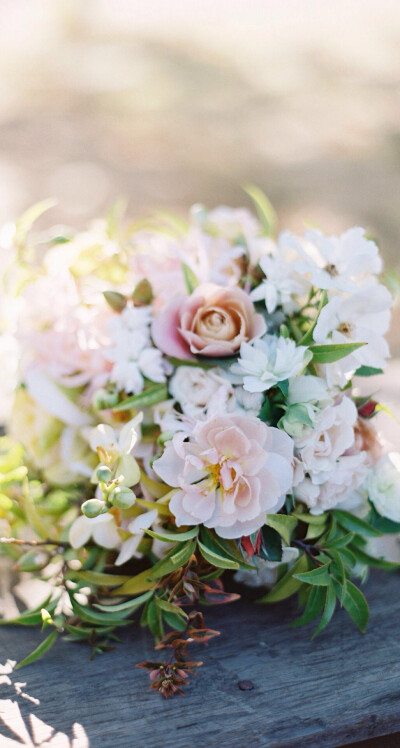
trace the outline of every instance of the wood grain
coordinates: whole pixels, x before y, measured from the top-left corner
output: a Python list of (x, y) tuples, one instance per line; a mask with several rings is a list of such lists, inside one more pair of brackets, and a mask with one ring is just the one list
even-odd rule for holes
[[(221, 637), (210, 643), (209, 647), (192, 649), (206, 662), (183, 697), (167, 701), (148, 691), (147, 673), (134, 667), (136, 662), (153, 656), (152, 640), (143, 630), (133, 627), (122, 634), (124, 645), (90, 663), (85, 645), (60, 641), (43, 660), (13, 674), (14, 680), (27, 681), (26, 691), (41, 700), (37, 707), (25, 700), (19, 701), (24, 714), (31, 712), (57, 729), (70, 734), (72, 724), (77, 721), (85, 727), (92, 748), (213, 748), (218, 745), (233, 748), (289, 748), (294, 747), (327, 748), (397, 732), (400, 728), (400, 639), (398, 632), (400, 601), (398, 575), (375, 572), (364, 589), (371, 606), (371, 621), (366, 635), (359, 634), (343, 611), (339, 611), (333, 624), (315, 642), (310, 639), (312, 628), (287, 629), (296, 612), (294, 602), (274, 606), (256, 605), (244, 600), (229, 606), (207, 609), (208, 625), (221, 631)], [(19, 660), (35, 646), (42, 636), (37, 630), (0, 628), (0, 663), (8, 657)], [(254, 690), (240, 690), (238, 681), (252, 680)], [(6, 686), (0, 686), (0, 698), (16, 698)]]

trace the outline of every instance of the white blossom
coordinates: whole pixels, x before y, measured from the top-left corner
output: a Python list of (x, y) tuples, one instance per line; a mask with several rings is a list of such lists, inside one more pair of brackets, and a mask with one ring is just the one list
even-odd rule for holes
[(364, 229), (355, 226), (337, 237), (333, 236), (325, 236), (321, 231), (313, 229), (305, 232), (303, 240), (299, 240), (287, 231), (284, 235), (287, 244), (295, 249), (302, 259), (294, 264), (299, 273), (306, 275), (314, 286), (320, 289), (335, 290), (353, 293), (361, 287), (369, 286), (376, 281), (375, 276), (382, 271), (382, 262), (378, 248), (374, 242), (366, 238)]
[(79, 548), (85, 545), (92, 538), (95, 543), (100, 546), (106, 548), (117, 548), (120, 544), (120, 539), (115, 522), (114, 516), (110, 513), (105, 513), (93, 518), (89, 518), (84, 515), (79, 516), (71, 525), (69, 533), (69, 541), (73, 548)]
[[(293, 565), (299, 555), (299, 550), (293, 547), (284, 546), (282, 549), (282, 557), (281, 561), (271, 561), (261, 558), (257, 558), (254, 570), (242, 570), (235, 573), (235, 581), (246, 586), (255, 588), (274, 585), (277, 580), (279, 567), (283, 564)], [(247, 563), (251, 564), (253, 559), (247, 559)]]
[[(140, 434), (137, 429), (143, 417), (142, 412), (125, 424), (118, 434), (110, 425), (105, 424), (101, 424), (94, 428), (89, 433), (89, 443), (92, 450), (97, 453), (100, 462), (108, 466), (116, 469), (116, 473), (120, 480), (120, 484), (130, 487), (138, 482), (140, 477), (140, 471), (137, 463), (131, 453), (140, 436)], [(95, 475), (91, 481), (96, 482)]]
[(280, 241), (278, 249), (274, 255), (268, 254), (262, 256), (259, 261), (259, 264), (266, 277), (262, 281), (250, 294), (250, 298), (254, 301), (264, 301), (268, 312), (273, 313), (278, 306), (281, 306), (286, 314), (291, 314), (299, 307), (298, 298), (303, 296), (309, 290), (310, 285), (305, 278), (299, 275), (288, 252)]
[(370, 499), (379, 514), (395, 522), (400, 522), (400, 453), (391, 453), (384, 456), (369, 473), (366, 482), (366, 488)]
[(312, 357), (311, 352), (305, 346), (296, 346), (294, 340), (268, 335), (261, 339), (255, 340), (251, 343), (242, 342), (240, 350), (240, 359), (230, 368), (233, 373), (242, 375), (244, 389), (250, 392), (263, 392), (273, 387), (278, 383), (295, 376), (305, 369)]
[(216, 369), (207, 371), (199, 367), (187, 366), (179, 366), (171, 379), (169, 385), (169, 390), (171, 394), (179, 403), (184, 414), (193, 418), (203, 418), (209, 413), (214, 415), (232, 410), (233, 389), (228, 380), (223, 378)]
[(109, 326), (112, 344), (105, 352), (106, 359), (114, 364), (108, 380), (128, 393), (138, 394), (143, 391), (145, 378), (157, 383), (163, 383), (166, 379), (163, 362), (162, 353), (156, 348), (152, 346), (150, 335), (150, 325), (152, 318), (151, 307), (136, 308), (126, 307), (121, 314), (114, 317)]
[(158, 517), (158, 513), (156, 509), (150, 511), (140, 514), (128, 522), (125, 529), (130, 533), (130, 537), (123, 542), (118, 556), (115, 562), (116, 566), (124, 564), (132, 557), (140, 557), (140, 554), (136, 551), (145, 533), (145, 529), (149, 529)]
[(366, 343), (351, 354), (331, 365), (341, 384), (345, 383), (346, 375), (350, 375), (362, 365), (378, 368), (384, 368), (390, 355), (388, 343), (383, 336), (388, 331), (391, 315), (390, 308), (394, 302), (387, 288), (382, 285), (375, 285), (350, 296), (337, 295), (333, 297), (321, 311), (313, 335), (315, 342), (321, 344)]

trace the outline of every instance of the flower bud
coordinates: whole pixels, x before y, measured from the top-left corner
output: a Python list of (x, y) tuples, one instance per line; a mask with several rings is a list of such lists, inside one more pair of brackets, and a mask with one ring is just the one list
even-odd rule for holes
[(119, 292), (113, 291), (104, 291), (103, 294), (106, 300), (109, 305), (115, 312), (119, 313), (123, 311), (127, 304), (127, 300), (125, 296)]
[(83, 503), (81, 508), (84, 515), (89, 518), (94, 518), (100, 515), (103, 511), (105, 507), (105, 502), (97, 499), (89, 499)]
[(92, 399), (92, 403), (93, 407), (97, 410), (103, 410), (112, 408), (117, 405), (119, 398), (118, 392), (114, 389), (100, 388), (94, 394)]
[(137, 283), (133, 292), (132, 297), (135, 306), (147, 306), (152, 302), (153, 298), (153, 294), (152, 287), (150, 283), (146, 277)]
[(97, 469), (96, 470), (96, 477), (100, 483), (101, 482), (106, 483), (110, 481), (112, 477), (112, 471), (105, 465), (99, 465)]
[(127, 509), (133, 506), (136, 500), (136, 497), (133, 491), (127, 487), (123, 486), (117, 486), (110, 494), (110, 499), (113, 505), (114, 506), (120, 509)]

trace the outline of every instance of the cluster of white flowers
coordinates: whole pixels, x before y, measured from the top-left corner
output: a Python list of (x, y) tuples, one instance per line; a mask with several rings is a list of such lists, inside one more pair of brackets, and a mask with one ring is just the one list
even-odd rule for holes
[(153, 382), (162, 383), (166, 381), (165, 371), (161, 352), (152, 345), (150, 337), (150, 326), (152, 319), (152, 312), (151, 307), (136, 308), (127, 306), (119, 315), (115, 315), (109, 324), (109, 331), (111, 339), (111, 346), (107, 348), (104, 354), (107, 360), (114, 364), (109, 376), (109, 381), (117, 385), (119, 389), (124, 390), (129, 394), (138, 394), (143, 391), (145, 378)]

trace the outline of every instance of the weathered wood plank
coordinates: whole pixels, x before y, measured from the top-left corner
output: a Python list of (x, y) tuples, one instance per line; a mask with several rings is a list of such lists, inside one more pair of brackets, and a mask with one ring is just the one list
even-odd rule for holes
[[(293, 604), (281, 604), (269, 607), (242, 602), (207, 610), (207, 620), (210, 626), (221, 630), (221, 638), (212, 641), (208, 648), (195, 650), (206, 663), (184, 697), (165, 701), (147, 690), (147, 673), (135, 668), (136, 662), (153, 656), (152, 640), (144, 631), (135, 627), (123, 633), (124, 645), (90, 663), (85, 645), (63, 642), (47, 654), (46, 659), (12, 675), (13, 681), (27, 681), (26, 691), (41, 701), (38, 706), (18, 697), (9, 686), (0, 686), (0, 699), (17, 699), (25, 715), (31, 712), (60, 731), (71, 734), (71, 726), (76, 721), (84, 726), (93, 748), (166, 748), (210, 748), (218, 745), (233, 748), (288, 748), (306, 745), (310, 748), (327, 748), (400, 731), (400, 643), (398, 628), (400, 610), (399, 577), (376, 572), (365, 588), (371, 604), (371, 623), (365, 636), (359, 634), (342, 610), (334, 622), (315, 642), (310, 639), (311, 628), (288, 630), (287, 625), (295, 612)], [(40, 633), (26, 629), (0, 628), (0, 663), (7, 658), (20, 659), (32, 649), (40, 638)], [(248, 678), (255, 684), (252, 691), (240, 691), (237, 681)]]

